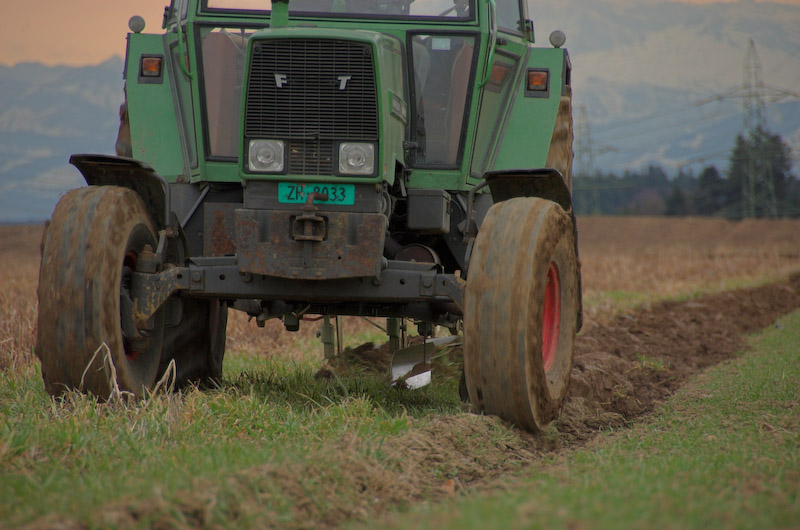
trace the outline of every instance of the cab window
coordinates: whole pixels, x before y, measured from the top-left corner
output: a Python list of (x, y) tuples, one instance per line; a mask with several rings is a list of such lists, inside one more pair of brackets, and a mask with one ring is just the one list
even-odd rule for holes
[[(289, 4), (290, 13), (323, 15), (339, 17), (346, 17), (350, 15), (386, 18), (413, 18), (417, 17), (464, 20), (473, 18), (473, 0), (292, 0)], [(204, 10), (247, 11), (271, 11), (271, 0), (206, 0)]]
[(465, 123), (465, 116), (470, 97), (470, 81), (473, 74), (475, 51), (475, 36), (440, 34), (416, 34), (411, 37), (409, 46), (411, 58), (414, 96), (412, 103), (414, 114), (412, 135), (417, 145), (415, 152), (415, 167), (455, 167), (460, 163), (459, 156)]
[(247, 42), (253, 31), (240, 28), (218, 28), (204, 28), (201, 37), (201, 46), (205, 108), (207, 124), (207, 152), (211, 157), (238, 158), (238, 138), (241, 112), (240, 108)]
[(522, 23), (523, 18), (521, 7), (521, 3), (517, 0), (496, 0), (496, 8), (498, 27), (502, 30), (515, 33), (522, 33), (524, 25)]

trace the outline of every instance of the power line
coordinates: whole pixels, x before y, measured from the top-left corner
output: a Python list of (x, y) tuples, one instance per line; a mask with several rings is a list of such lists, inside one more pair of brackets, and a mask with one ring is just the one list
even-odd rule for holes
[(777, 217), (778, 209), (773, 168), (767, 152), (767, 147), (764, 139), (767, 128), (765, 107), (767, 103), (773, 103), (789, 97), (800, 98), (800, 93), (769, 86), (764, 83), (762, 67), (753, 39), (750, 38), (745, 55), (742, 85), (700, 101), (700, 104), (716, 100), (741, 100), (743, 108), (744, 141), (744, 159), (741, 200), (741, 209), (743, 217), (755, 217), (760, 212), (772, 217)]
[(578, 116), (576, 121), (575, 130), (576, 141), (575, 156), (576, 174), (584, 177), (594, 173), (594, 149), (592, 143), (591, 133), (585, 105), (580, 105), (578, 109)]
[[(714, 114), (699, 117), (689, 120), (679, 120), (674, 122), (663, 124), (659, 124), (649, 129), (634, 131), (620, 135), (614, 135), (615, 140), (630, 138), (652, 133), (656, 132), (660, 132), (670, 128), (690, 125), (696, 123), (707, 122), (707, 121), (724, 115), (722, 112), (715, 112)], [(604, 126), (601, 130), (601, 135), (606, 135), (607, 130)]]
[(720, 155), (727, 153), (731, 153), (729, 148), (725, 148), (717, 151), (706, 154), (700, 155), (696, 157), (682, 161), (683, 162), (675, 167), (679, 170), (691, 165), (705, 162), (716, 159)]
[[(647, 121), (696, 109), (714, 102), (741, 100), (743, 105), (745, 136), (751, 140), (745, 143), (749, 149), (755, 149), (752, 139), (766, 131), (766, 105), (790, 98), (800, 98), (800, 93), (771, 86), (764, 83), (760, 59), (756, 51), (754, 42), (750, 38), (746, 53), (742, 85), (699, 99), (688, 104), (606, 124), (601, 129), (602, 136), (613, 130), (640, 125)], [(759, 175), (754, 162), (759, 155), (766, 155), (765, 146), (762, 140), (759, 152), (750, 152), (748, 158), (751, 169), (744, 180), (742, 195), (742, 211), (745, 216), (755, 216), (756, 211), (777, 215), (774, 181), (771, 164), (767, 164), (767, 176)], [(576, 129), (576, 158), (577, 174), (585, 177), (594, 173), (594, 156), (603, 152), (619, 150), (611, 146), (604, 146), (602, 151), (595, 150), (585, 106), (581, 104)], [(708, 116), (676, 121), (642, 130), (634, 130), (621, 136), (614, 136), (615, 140), (641, 136), (673, 127), (705, 121), (722, 115), (719, 111)], [(730, 150), (726, 149), (685, 160), (676, 167), (681, 168), (711, 159)]]
[[(684, 105), (673, 107), (642, 116), (633, 117), (618, 121), (608, 123), (603, 126), (603, 132), (638, 124), (642, 122), (691, 110), (715, 102), (721, 102), (727, 100), (742, 99), (746, 99), (749, 92), (744, 86), (737, 86), (723, 92), (715, 93)], [(800, 98), (800, 93), (767, 85), (762, 82), (761, 84), (762, 96), (765, 103), (774, 103), (789, 97)], [(748, 54), (750, 49), (748, 46)]]
[(602, 130), (606, 131), (637, 124), (640, 122), (667, 116), (673, 115), (679, 112), (683, 112), (689, 110), (693, 110), (700, 106), (716, 101), (716, 97), (712, 98), (705, 98), (696, 102), (692, 102), (691, 104), (664, 110), (659, 111), (648, 115), (635, 117), (604, 125)]
[[(578, 116), (576, 126), (576, 151), (575, 155), (576, 161), (576, 176), (581, 184), (591, 175), (595, 173), (594, 162), (594, 148), (591, 135), (590, 125), (587, 116), (586, 105), (580, 105), (578, 111)], [(589, 202), (586, 209), (590, 213), (599, 213), (599, 199), (597, 189), (591, 188), (592, 192), (588, 198)], [(584, 187), (579, 184), (576, 189)]]

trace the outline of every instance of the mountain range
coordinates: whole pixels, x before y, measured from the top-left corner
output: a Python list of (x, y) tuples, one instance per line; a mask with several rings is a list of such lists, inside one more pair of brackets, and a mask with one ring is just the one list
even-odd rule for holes
[[(559, 2), (535, 2), (531, 8), (538, 45), (545, 45), (552, 29), (564, 30), (573, 66), (576, 132), (582, 133), (576, 142), (576, 165), (597, 171), (622, 172), (657, 163), (675, 174), (679, 168), (698, 172), (703, 166), (713, 164), (723, 171), (736, 136), (743, 131), (743, 99), (731, 96), (741, 95), (745, 76), (745, 56), (750, 38), (754, 41), (760, 62), (763, 85), (770, 88), (764, 114), (769, 131), (779, 134), (794, 149), (795, 163), (800, 153), (800, 30), (800, 7), (782, 4), (745, 1), (699, 5), (648, 0), (563, 0)], [(59, 196), (69, 189), (84, 184), (78, 172), (67, 163), (70, 153), (113, 153), (118, 123), (118, 107), (122, 100), (122, 60), (114, 57), (100, 64), (85, 67), (45, 66), (32, 62), (0, 67), (0, 222), (40, 221), (49, 217)]]
[(22, 63), (12, 67), (0, 66), (0, 222), (22, 222), (43, 220), (49, 218), (60, 195), (67, 190), (85, 184), (80, 173), (67, 162), (72, 153), (90, 153), (113, 154), (119, 121), (118, 110), (123, 98), (122, 70), (123, 62), (118, 58), (113, 58), (98, 65), (75, 68), (64, 66), (47, 67), (36, 63)]
[(697, 171), (710, 163), (724, 170), (737, 134), (743, 132), (744, 110), (743, 90), (748, 42), (753, 39), (765, 93), (774, 96), (766, 99), (764, 116), (767, 129), (780, 135), (794, 151), (795, 174), (799, 174), (800, 139), (800, 6), (747, 0), (727, 3), (691, 4), (653, 0), (605, 0), (600, 2), (564, 1), (535, 3), (533, 12), (538, 42), (545, 42), (551, 30), (564, 30), (572, 59), (576, 127), (581, 130), (581, 106), (591, 140), (580, 146), (590, 146), (596, 170), (620, 172), (656, 163), (674, 172), (680, 169)]

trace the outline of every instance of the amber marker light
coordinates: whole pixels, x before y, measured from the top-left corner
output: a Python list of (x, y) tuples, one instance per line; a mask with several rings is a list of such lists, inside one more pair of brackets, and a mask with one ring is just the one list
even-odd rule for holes
[(548, 72), (546, 71), (529, 70), (527, 73), (527, 91), (546, 91), (548, 87)]
[(160, 77), (162, 70), (162, 57), (141, 57), (141, 75), (144, 77)]
[(491, 73), (490, 82), (495, 85), (502, 85), (505, 81), (510, 71), (509, 67), (505, 65), (496, 63), (492, 67)]

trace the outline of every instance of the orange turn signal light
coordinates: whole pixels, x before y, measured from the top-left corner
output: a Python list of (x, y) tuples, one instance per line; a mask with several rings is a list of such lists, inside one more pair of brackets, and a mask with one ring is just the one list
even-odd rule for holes
[(503, 84), (508, 76), (511, 70), (511, 68), (503, 64), (495, 63), (492, 67), (490, 77), (490, 83), (499, 86)]
[(548, 87), (549, 76), (549, 72), (538, 70), (529, 70), (527, 73), (527, 91), (546, 91)]
[(141, 75), (144, 77), (161, 77), (162, 71), (162, 57), (149, 57), (143, 56), (141, 59)]

